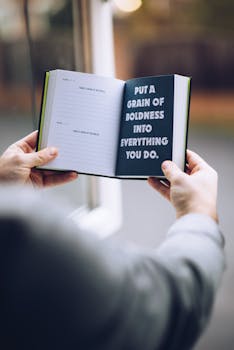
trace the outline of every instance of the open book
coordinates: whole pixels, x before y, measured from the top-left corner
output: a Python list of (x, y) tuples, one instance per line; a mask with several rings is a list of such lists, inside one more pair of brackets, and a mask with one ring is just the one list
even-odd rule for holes
[(84, 73), (61, 70), (54, 70), (46, 73), (40, 120), (38, 144), (38, 150), (48, 146), (56, 146), (59, 150), (59, 157), (42, 167), (43, 169), (58, 170), (72, 170), (81, 173), (114, 177), (122, 177), (133, 178), (153, 176), (162, 177), (161, 164), (166, 159), (173, 160), (183, 171), (185, 164), (185, 155), (187, 136), (191, 78), (177, 75), (153, 76), (133, 79), (126, 81)]

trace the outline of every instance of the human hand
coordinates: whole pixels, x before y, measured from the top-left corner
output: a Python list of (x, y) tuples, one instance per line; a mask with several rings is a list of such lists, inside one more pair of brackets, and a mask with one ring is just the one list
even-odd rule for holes
[(77, 178), (78, 175), (74, 172), (69, 172), (57, 173), (50, 171), (46, 171), (34, 169), (34, 167), (43, 165), (54, 159), (58, 154), (58, 150), (52, 146), (39, 151), (35, 152), (37, 137), (37, 130), (8, 147), (7, 149), (0, 158), (0, 182), (10, 182), (34, 185), (38, 187), (45, 187), (52, 186), (69, 182)]
[(175, 208), (177, 218), (189, 213), (200, 213), (208, 215), (216, 221), (218, 221), (217, 210), (217, 189), (218, 177), (216, 171), (211, 167), (198, 155), (194, 152), (187, 150), (187, 157), (188, 165), (186, 173), (182, 172), (176, 165), (176, 164), (170, 161), (166, 161), (162, 163), (162, 169), (164, 174), (169, 182), (169, 184), (162, 183), (159, 179), (151, 177), (148, 180), (149, 184), (172, 203)]

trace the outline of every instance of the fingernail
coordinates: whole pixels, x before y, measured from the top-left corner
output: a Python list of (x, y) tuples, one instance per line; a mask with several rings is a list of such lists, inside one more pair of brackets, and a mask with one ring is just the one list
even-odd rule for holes
[(70, 175), (71, 178), (77, 178), (78, 176), (79, 175), (75, 172), (71, 172)]
[(170, 165), (170, 162), (168, 161), (164, 161), (162, 164), (162, 169), (166, 170)]
[(50, 146), (49, 151), (50, 156), (54, 156), (57, 155), (58, 151), (55, 147), (51, 147)]

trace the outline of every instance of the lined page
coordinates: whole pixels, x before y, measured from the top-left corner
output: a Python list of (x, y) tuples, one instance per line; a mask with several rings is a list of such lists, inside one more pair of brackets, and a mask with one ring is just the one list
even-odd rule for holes
[(48, 135), (48, 146), (56, 146), (59, 150), (59, 156), (47, 165), (48, 168), (75, 170), (79, 172), (103, 175), (114, 176), (117, 149), (118, 145), (119, 128), (122, 103), (122, 98), (125, 82), (120, 80), (89, 74), (59, 70), (50, 72), (56, 75), (56, 86), (51, 117), (50, 128)]

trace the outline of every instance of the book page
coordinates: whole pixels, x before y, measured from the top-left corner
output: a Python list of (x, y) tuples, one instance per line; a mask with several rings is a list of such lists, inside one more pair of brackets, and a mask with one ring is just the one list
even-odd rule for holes
[(166, 76), (148, 77), (133, 79), (126, 82), (125, 92), (122, 115), (120, 130), (120, 136), (117, 169), (116, 171), (117, 175), (130, 177), (139, 176), (156, 176), (163, 177), (161, 166), (162, 162), (167, 159), (172, 159), (173, 129), (174, 82), (174, 75), (168, 75)]
[(111, 176), (114, 176), (116, 158), (118, 142), (120, 118), (122, 103), (122, 98), (125, 82), (120, 80), (83, 73), (58, 70), (50, 73), (56, 73), (56, 87), (55, 91), (48, 137), (48, 146), (56, 146), (59, 150), (59, 156), (47, 165), (48, 168), (68, 170), (75, 170), (82, 173), (86, 173)]

